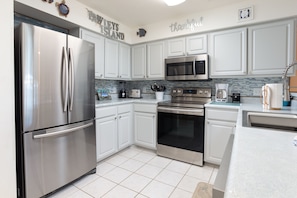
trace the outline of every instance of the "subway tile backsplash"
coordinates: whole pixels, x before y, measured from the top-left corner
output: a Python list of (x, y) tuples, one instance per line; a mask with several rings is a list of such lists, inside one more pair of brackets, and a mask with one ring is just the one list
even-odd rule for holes
[(165, 94), (169, 95), (172, 88), (175, 87), (211, 87), (213, 97), (215, 94), (215, 83), (229, 83), (229, 96), (233, 92), (240, 92), (241, 96), (245, 97), (253, 96), (253, 88), (260, 88), (267, 83), (282, 83), (281, 77), (266, 77), (264, 78), (230, 78), (214, 79), (206, 81), (176, 81), (154, 80), (132, 81), (101, 80), (95, 80), (95, 85), (96, 89), (104, 88), (109, 90), (112, 94), (118, 93), (120, 89), (124, 87), (128, 90), (135, 88), (140, 89), (143, 94), (155, 94), (151, 89), (151, 85), (156, 82), (160, 85), (165, 85), (166, 89)]

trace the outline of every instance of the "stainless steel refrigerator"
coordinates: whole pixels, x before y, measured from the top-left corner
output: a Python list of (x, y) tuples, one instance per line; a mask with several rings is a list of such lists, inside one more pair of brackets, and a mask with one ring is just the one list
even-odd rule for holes
[(23, 23), (15, 29), (15, 75), (16, 117), (16, 143), (17, 165), (18, 197), (25, 197), (30, 198), (41, 197), (50, 193), (86, 174), (96, 172), (96, 149), (95, 126), (94, 120), (95, 114), (94, 61), (94, 45), (81, 39), (47, 29)]

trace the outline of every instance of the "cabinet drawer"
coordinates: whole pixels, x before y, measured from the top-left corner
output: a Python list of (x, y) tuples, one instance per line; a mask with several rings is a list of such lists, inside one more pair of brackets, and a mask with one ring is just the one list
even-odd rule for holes
[(156, 107), (157, 107), (156, 105), (140, 104), (134, 104), (134, 111), (141, 112), (156, 113), (157, 109)]
[(122, 105), (118, 106), (118, 114), (127, 113), (127, 112), (131, 112), (131, 105), (130, 104), (128, 105)]
[(100, 118), (112, 116), (116, 116), (117, 114), (117, 107), (106, 107), (102, 108), (96, 108), (96, 118)]
[(218, 109), (210, 109), (206, 108), (206, 118), (209, 119), (218, 120), (229, 121), (236, 122), (237, 120), (238, 110), (234, 110)]

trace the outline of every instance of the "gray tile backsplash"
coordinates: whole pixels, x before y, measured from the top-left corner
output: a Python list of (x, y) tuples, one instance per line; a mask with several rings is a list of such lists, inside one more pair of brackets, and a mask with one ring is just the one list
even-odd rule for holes
[(266, 77), (264, 78), (230, 78), (214, 79), (207, 81), (171, 81), (159, 80), (155, 81), (153, 80), (149, 81), (143, 80), (145, 81), (125, 81), (123, 85), (123, 81), (107, 80), (95, 80), (95, 85), (96, 89), (104, 88), (109, 90), (113, 94), (117, 93), (123, 86), (128, 90), (135, 88), (140, 89), (143, 94), (154, 94), (154, 92), (150, 89), (151, 85), (155, 82), (161, 85), (166, 85), (166, 90), (164, 94), (169, 95), (172, 88), (175, 87), (211, 87), (213, 97), (215, 94), (215, 83), (229, 83), (229, 96), (233, 92), (238, 92), (244, 97), (248, 97), (253, 96), (253, 88), (260, 88), (267, 83), (281, 83), (282, 81), (281, 77)]

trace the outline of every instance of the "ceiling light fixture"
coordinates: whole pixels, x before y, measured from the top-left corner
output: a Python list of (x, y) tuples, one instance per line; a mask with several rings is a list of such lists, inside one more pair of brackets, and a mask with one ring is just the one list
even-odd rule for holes
[(169, 6), (173, 6), (181, 4), (182, 3), (186, 1), (184, 0), (164, 0), (165, 3)]

